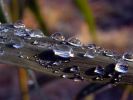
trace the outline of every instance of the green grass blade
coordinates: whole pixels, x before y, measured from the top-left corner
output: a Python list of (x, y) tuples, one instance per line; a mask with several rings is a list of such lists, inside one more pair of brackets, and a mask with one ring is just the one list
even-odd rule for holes
[(34, 15), (38, 22), (42, 31), (43, 31), (45, 35), (48, 35), (48, 33), (46, 25), (44, 20), (42, 16), (41, 15), (39, 7), (36, 0), (29, 0), (28, 5), (28, 6)]
[(92, 11), (88, 3), (88, 0), (74, 0), (74, 2), (77, 8), (80, 10), (84, 17), (88, 25), (90, 32), (91, 35), (94, 42), (95, 41), (96, 42), (97, 41), (96, 28), (95, 21), (93, 16)]

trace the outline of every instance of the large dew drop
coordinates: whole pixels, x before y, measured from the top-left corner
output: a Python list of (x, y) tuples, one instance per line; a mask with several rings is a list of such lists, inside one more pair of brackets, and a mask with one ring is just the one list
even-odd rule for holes
[(93, 58), (97, 57), (96, 56), (96, 50), (94, 49), (88, 49), (86, 53), (85, 52), (84, 57)]
[(65, 38), (62, 33), (58, 32), (57, 32), (51, 35), (52, 40), (53, 39), (59, 41), (65, 41)]
[(14, 35), (22, 37), (29, 35), (28, 34), (25, 29), (15, 29), (14, 31)]
[(122, 60), (120, 60), (116, 63), (115, 67), (115, 71), (121, 73), (123, 73), (124, 74), (128, 72), (128, 66), (126, 62)]
[(127, 52), (123, 54), (122, 58), (125, 60), (129, 61), (133, 61), (133, 53), (131, 52)]
[(25, 25), (21, 22), (23, 21), (16, 21), (18, 22), (14, 23), (14, 27), (17, 28), (25, 28)]
[(44, 33), (40, 30), (38, 29), (33, 29), (35, 30), (30, 30), (29, 32), (29, 36), (32, 37), (41, 38), (45, 37)]
[(18, 38), (15, 38), (10, 41), (10, 45), (14, 48), (18, 49), (23, 47), (24, 45), (22, 41)]
[(73, 37), (69, 38), (67, 41), (70, 45), (78, 47), (81, 47), (82, 45), (81, 41), (77, 38)]
[(55, 55), (65, 58), (74, 57), (73, 49), (70, 47), (66, 45), (56, 45), (53, 47), (53, 51)]
[(95, 49), (96, 47), (96, 45), (94, 44), (89, 44), (88, 43), (87, 48), (91, 49)]
[(105, 56), (110, 57), (114, 57), (116, 55), (115, 52), (107, 50), (105, 50), (104, 53)]

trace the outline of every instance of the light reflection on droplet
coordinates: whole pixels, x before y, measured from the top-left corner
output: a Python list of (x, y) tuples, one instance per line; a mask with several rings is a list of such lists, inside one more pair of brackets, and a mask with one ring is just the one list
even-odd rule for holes
[(38, 45), (39, 43), (36, 39), (33, 43), (32, 41), (32, 45)]
[(57, 32), (51, 35), (52, 40), (53, 39), (59, 41), (65, 41), (65, 38), (62, 33), (58, 32)]
[(44, 34), (41, 30), (37, 29), (33, 29), (28, 32), (30, 37), (38, 38), (42, 38), (46, 36)]
[(23, 37), (27, 36), (29, 34), (24, 30), (26, 29), (15, 29), (14, 31), (14, 35), (18, 36)]
[(24, 45), (22, 41), (18, 38), (13, 38), (12, 40), (11, 38), (10, 44), (12, 47), (18, 49), (23, 47)]
[(77, 38), (73, 37), (70, 37), (67, 41), (70, 45), (78, 47), (81, 47), (82, 45), (81, 41)]
[(70, 47), (66, 45), (56, 45), (53, 47), (53, 51), (55, 55), (65, 58), (74, 57), (73, 49)]
[(68, 75), (63, 74), (62, 76), (61, 74), (61, 78), (68, 78)]
[(122, 60), (120, 60), (116, 63), (115, 67), (115, 71), (120, 72), (118, 73), (123, 73), (124, 74), (128, 72), (128, 66), (126, 62)]
[(96, 48), (96, 44), (89, 44), (86, 46), (90, 49), (95, 49)]
[(97, 54), (96, 55), (96, 50), (94, 49), (88, 49), (86, 53), (85, 52), (84, 57), (93, 58), (95, 58)]
[(115, 52), (107, 50), (104, 51), (105, 56), (112, 57), (114, 57), (116, 55)]
[(127, 52), (125, 53), (124, 53), (122, 57), (124, 60), (131, 61), (133, 62), (133, 52)]
[(104, 68), (100, 66), (97, 66), (94, 71), (96, 74), (100, 75), (104, 75)]
[(72, 72), (77, 73), (79, 70), (78, 66), (74, 66), (70, 68), (70, 72)]
[(23, 21), (18, 21), (14, 23), (14, 27), (17, 28), (25, 28), (25, 25), (21, 22)]

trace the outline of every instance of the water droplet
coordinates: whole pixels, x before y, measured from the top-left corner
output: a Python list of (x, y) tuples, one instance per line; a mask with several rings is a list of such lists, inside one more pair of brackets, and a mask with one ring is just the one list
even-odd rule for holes
[(23, 55), (19, 55), (20, 58), (24, 58), (24, 56)]
[(97, 80), (98, 80), (102, 79), (99, 77), (94, 78)]
[(100, 66), (99, 66), (95, 68), (94, 72), (99, 75), (104, 75), (104, 68)]
[(2, 32), (6, 33), (12, 30), (13, 32), (13, 25), (11, 24), (1, 24), (0, 27), (0, 32)]
[(120, 60), (116, 63), (115, 67), (115, 71), (121, 73), (123, 73), (124, 74), (128, 72), (128, 66), (126, 62), (122, 60)]
[(62, 76), (61, 74), (61, 78), (68, 78), (68, 75), (63, 74)]
[(118, 78), (122, 78), (122, 75), (118, 75)]
[(96, 49), (97, 54), (102, 55), (104, 54), (104, 49), (100, 47), (96, 47), (95, 49)]
[(78, 73), (79, 71), (79, 67), (77, 66), (71, 66), (73, 67), (69, 67), (65, 68), (63, 72), (68, 73)]
[(74, 66), (70, 68), (70, 72), (74, 72), (74, 73), (79, 71), (79, 70), (78, 66)]
[(59, 66), (61, 63), (61, 61), (56, 62), (58, 61), (52, 63), (54, 64), (51, 65), (55, 66)]
[(24, 47), (20, 44), (16, 43), (12, 45), (14, 48), (18, 49)]
[(31, 43), (34, 45), (38, 45), (39, 44), (37, 40), (36, 39), (35, 41)]
[(7, 39), (7, 34), (3, 33), (0, 33), (0, 39)]
[(95, 49), (96, 47), (96, 45), (94, 44), (89, 44), (86, 46), (90, 49)]
[(9, 46), (13, 46), (11, 47), (18, 49), (23, 47), (24, 45), (22, 41), (18, 38), (13, 38), (15, 39), (11, 39)]
[(32, 37), (41, 38), (46, 37), (42, 31), (38, 29), (36, 29), (32, 30), (34, 29), (31, 30), (28, 32), (30, 37)]
[(66, 45), (56, 45), (53, 47), (53, 51), (55, 55), (65, 58), (74, 57), (73, 49), (70, 47)]
[(96, 53), (96, 49), (88, 49), (86, 53), (85, 52), (84, 57), (93, 58), (95, 58), (97, 54)]
[(116, 55), (113, 51), (105, 50), (104, 53), (104, 55), (110, 57), (114, 57)]
[(80, 76), (79, 74), (75, 74), (74, 77), (73, 77), (69, 79), (73, 79), (75, 82), (79, 82), (84, 80), (84, 77)]
[(9, 29), (5, 28), (6, 29), (3, 29), (0, 31), (6, 33), (9, 32)]
[(67, 41), (70, 45), (78, 47), (81, 47), (82, 45), (81, 41), (77, 38), (73, 37), (70, 37)]
[(14, 31), (14, 35), (22, 37), (28, 36), (28, 33), (24, 30), (26, 29), (15, 29)]
[(113, 73), (109, 73), (108, 76), (112, 78), (113, 77)]
[(29, 56), (25, 56), (27, 57), (25, 58), (29, 60), (31, 58)]
[(7, 39), (3, 38), (5, 39), (1, 38), (0, 37), (0, 42), (1, 44), (5, 44), (7, 41)]
[(58, 32), (57, 32), (51, 35), (52, 40), (53, 39), (59, 41), (65, 41), (65, 38), (62, 33)]
[(113, 77), (111, 77), (111, 83), (116, 85), (117, 84), (119, 83), (121, 79), (121, 75), (117, 74), (119, 73), (114, 73)]
[(19, 52), (18, 57), (21, 58), (26, 58), (25, 55), (22, 54), (22, 52)]
[(59, 71), (58, 70), (54, 70), (53, 73), (59, 73)]
[(18, 22), (14, 23), (14, 27), (17, 28), (25, 28), (25, 25), (21, 22), (23, 21), (16, 21)]
[(0, 47), (0, 56), (4, 55), (5, 51)]
[(122, 58), (125, 60), (129, 61), (133, 61), (133, 53), (131, 52), (127, 52), (123, 54)]

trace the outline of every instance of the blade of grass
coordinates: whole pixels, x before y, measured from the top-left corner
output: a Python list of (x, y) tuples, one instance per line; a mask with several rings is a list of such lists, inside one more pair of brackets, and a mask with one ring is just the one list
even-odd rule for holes
[(88, 3), (88, 0), (74, 0), (74, 2), (76, 6), (80, 11), (83, 15), (88, 25), (88, 27), (90, 31), (90, 33), (94, 42), (98, 41), (97, 40), (96, 29), (95, 21), (93, 16), (92, 11)]
[(20, 88), (22, 96), (22, 100), (30, 100), (29, 91), (27, 83), (28, 79), (27, 75), (28, 77), (27, 72), (25, 69), (21, 68), (19, 68), (19, 72), (18, 70), (19, 74), (19, 76)]
[[(19, 78), (20, 88), (22, 95), (22, 100), (30, 100), (29, 92), (27, 83), (28, 79), (26, 70), (22, 68), (19, 68), (18, 70)], [(1, 9), (0, 9), (2, 13), (0, 14), (2, 14), (3, 22), (11, 23), (13, 19), (16, 20), (17, 19), (16, 14), (16, 12), (14, 16), (16, 17), (12, 18), (12, 20), (10, 20), (9, 15), (9, 14), (5, 8), (5, 5), (3, 0), (0, 0), (0, 3)], [(17, 6), (16, 2), (18, 1), (14, 0), (14, 2)]]
[(40, 87), (37, 81), (36, 76), (34, 72), (35, 71), (29, 70), (27, 70), (27, 71), (29, 75), (32, 79), (34, 83), (35, 90), (36, 90), (40, 98), (40, 100), (47, 100), (47, 97), (43, 94), (42, 93), (40, 90)]
[(76, 100), (81, 100), (87, 96), (91, 95), (90, 94), (94, 93), (103, 88), (109, 85), (111, 83), (108, 82), (104, 84), (94, 83), (92, 83), (88, 85), (80, 91), (78, 95), (77, 96)]
[(18, 2), (18, 0), (12, 0), (9, 6), (11, 8), (9, 9), (11, 17), (13, 22), (17, 21), (19, 18), (18, 19), (19, 15), (19, 10), (20, 6)]
[(40, 10), (38, 4), (36, 0), (28, 0), (29, 2), (28, 1), (28, 6), (34, 15), (39, 24), (41, 29), (44, 33), (46, 35), (48, 35), (48, 31), (44, 20), (43, 21), (43, 17), (41, 15)]
[(6, 22), (10, 23), (11, 21), (7, 10), (5, 6), (5, 4), (3, 0), (0, 0), (0, 21), (3, 23), (8, 23)]
[(128, 100), (129, 94), (131, 93), (132, 89), (132, 85), (127, 85), (127, 86), (123, 94), (122, 93), (122, 97), (121, 100)]
[(10, 14), (12, 18), (12, 21), (15, 22), (18, 20), (22, 20), (24, 11), (26, 5), (26, 1), (24, 0), (12, 0), (10, 4), (9, 3), (9, 8)]

